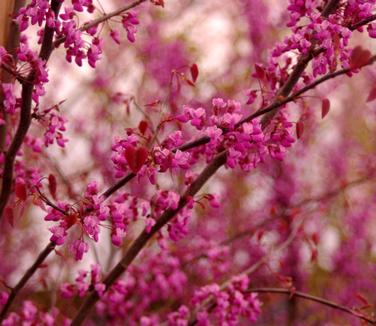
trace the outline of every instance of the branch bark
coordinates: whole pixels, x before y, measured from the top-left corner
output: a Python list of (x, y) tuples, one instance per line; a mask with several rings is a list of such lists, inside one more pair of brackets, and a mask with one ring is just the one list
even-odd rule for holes
[[(193, 189), (192, 193), (196, 194), (204, 184), (221, 166), (225, 164), (227, 155), (227, 151), (224, 151), (215, 158), (212, 163), (208, 165), (188, 189), (181, 199), (177, 210), (168, 210), (162, 215), (149, 233), (144, 230), (132, 244), (123, 257), (106, 278), (104, 282), (106, 286), (106, 291), (115, 282), (117, 278), (124, 273), (135, 258), (140, 253), (151, 237), (172, 219), (187, 203), (186, 196)], [(76, 326), (81, 325), (89, 313), (91, 309), (99, 299), (97, 292), (92, 290), (80, 308), (77, 314), (73, 319), (72, 326)], [(306, 63), (303, 55), (304, 70), (301, 65), (297, 65), (291, 74), (287, 82), (289, 86), (283, 85), (278, 94), (283, 93), (285, 98), (288, 96), (300, 77), (311, 58)], [(329, 1), (323, 11), (323, 15), (329, 15), (330, 11), (329, 8), (334, 11), (340, 0), (329, 0)], [(280, 102), (279, 97), (273, 102)], [(209, 170), (213, 173), (208, 173)], [(263, 125), (265, 128), (266, 124)]]
[(329, 300), (306, 293), (298, 291), (294, 291), (289, 289), (279, 288), (251, 288), (248, 292), (255, 293), (259, 293), (280, 294), (287, 295), (291, 298), (300, 298), (318, 303), (332, 308), (338, 310), (342, 311), (355, 317), (374, 325), (376, 324), (376, 320), (369, 317), (355, 310), (345, 306)]
[[(0, 22), (3, 22), (0, 25), (0, 46), (4, 46), (6, 50), (13, 58), (14, 62), (16, 62), (16, 58), (15, 51), (19, 43), (19, 32), (18, 25), (12, 21), (12, 16), (14, 17), (18, 11), (24, 4), (25, 0), (20, 0), (16, 2), (13, 0), (7, 0), (0, 3)], [(8, 120), (3, 104), (4, 98), (2, 90), (0, 88), (0, 111), (3, 119), (6, 123), (0, 126), (0, 153), (4, 149), (6, 137)], [(0, 72), (0, 79), (1, 83), (10, 83), (14, 81), (14, 76), (5, 70)]]
[[(4, 209), (6, 206), (11, 193), (13, 176), (13, 167), (16, 155), (20, 148), (30, 126), (31, 120), (32, 95), (34, 87), (33, 84), (34, 74), (32, 71), (26, 81), (22, 82), (21, 102), (21, 109), (20, 118), (16, 133), (8, 150), (5, 156), (2, 185), (0, 197), (0, 218), (2, 217)], [(49, 58), (53, 49), (53, 40), (54, 30), (46, 25), (41, 48), (39, 55), (41, 60), (48, 61)], [(62, 3), (58, 0), (52, 0), (51, 7), (57, 18)]]
[(51, 241), (39, 255), (33, 264), (25, 273), (16, 286), (12, 288), (8, 298), (0, 314), (0, 322), (4, 320), (11, 306), (19, 292), (25, 285), (28, 281), (34, 274), (44, 261), (49, 254), (55, 249), (56, 244)]
[[(307, 91), (328, 80), (347, 73), (350, 71), (348, 69), (344, 69), (337, 72), (329, 74), (317, 80), (311, 84), (306, 86), (300, 90), (287, 97), (282, 100), (273, 102), (272, 104), (240, 121), (238, 125), (239, 127), (242, 123), (250, 121), (290, 102), (294, 100)], [(123, 265), (123, 264), (111, 273), (107, 279), (107, 284), (112, 284), (126, 269), (133, 260), (138, 254), (137, 250), (142, 250), (142, 248), (152, 236), (148, 236), (142, 233), (138, 239), (140, 239), (138, 243), (134, 242), (131, 248), (124, 257), (122, 261), (127, 257), (126, 262), (128, 263)], [(131, 173), (109, 188), (102, 194), (105, 198), (109, 197), (119, 189), (125, 185), (136, 176), (132, 173)], [(192, 142), (187, 143), (178, 148), (180, 150), (185, 151), (207, 143), (210, 141), (209, 137), (203, 137)], [(85, 311), (89, 314), (92, 305), (94, 305), (98, 298), (95, 298), (95, 293), (92, 298), (87, 299)], [(359, 26), (353, 27), (355, 29), (376, 19), (373, 15), (372, 18), (366, 19)], [(111, 14), (98, 18), (102, 20), (96, 24), (98, 24), (106, 20)], [(81, 313), (80, 317), (76, 322), (77, 325), (81, 324), (79, 320), (83, 318), (81, 323), (86, 316)], [(123, 12), (131, 8), (128, 6), (117, 11)], [(144, 1), (137, 1), (131, 5), (132, 7), (143, 2)], [(376, 57), (373, 57), (367, 65), (373, 63)], [(169, 220), (173, 218), (169, 212)], [(48, 246), (55, 245), (51, 242)], [(31, 274), (26, 281), (33, 275)], [(42, 264), (43, 260), (39, 262)], [(86, 28), (88, 25), (84, 25)], [(113, 14), (110, 18), (114, 16)], [(25, 282), (23, 286), (27, 283)]]

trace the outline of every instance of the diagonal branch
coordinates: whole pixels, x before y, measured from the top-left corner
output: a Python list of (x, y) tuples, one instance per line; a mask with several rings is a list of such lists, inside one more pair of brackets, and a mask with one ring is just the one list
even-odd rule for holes
[(306, 293), (282, 288), (250, 288), (248, 292), (255, 293), (262, 293), (277, 294), (281, 294), (288, 295), (290, 299), (295, 297), (300, 298), (318, 303), (332, 308), (338, 310), (342, 311), (355, 317), (374, 325), (376, 324), (376, 320), (361, 313), (355, 310), (345, 306), (329, 300)]
[[(227, 156), (227, 151), (223, 151), (206, 167), (186, 191), (179, 203), (178, 209), (174, 210), (167, 210), (157, 221), (152, 229), (148, 234), (145, 229), (132, 244), (118, 264), (113, 269), (104, 281), (107, 290), (126, 270), (150, 239), (156, 233), (171, 220), (175, 217), (178, 212), (188, 203), (187, 196), (192, 196), (196, 194), (205, 183), (221, 166), (225, 164)], [(91, 309), (99, 299), (97, 292), (92, 290), (80, 308), (77, 314), (72, 321), (72, 326), (76, 326), (81, 325), (89, 313)], [(284, 96), (288, 96), (292, 89), (299, 79), (296, 70), (302, 74), (304, 70), (297, 65), (292, 73), (291, 84), (286, 90)], [(339, 2), (339, 0), (330, 0), (324, 10), (325, 15), (329, 15), (330, 13), (327, 8), (330, 8), (334, 10)]]
[[(287, 97), (282, 100), (277, 101), (240, 121), (238, 126), (245, 122), (251, 121), (252, 120), (286, 104), (294, 100), (307, 91), (328, 80), (344, 74), (347, 74), (350, 70), (344, 69), (333, 73), (329, 74), (304, 87), (300, 90)], [(136, 174), (130, 173), (115, 184), (107, 189), (102, 195), (106, 198), (110, 197), (114, 193), (119, 189), (125, 185), (135, 177)], [(184, 151), (191, 149), (198, 146), (206, 144), (210, 141), (210, 137), (203, 137), (192, 142), (187, 143), (178, 148), (179, 150)], [(117, 272), (113, 271), (111, 278), (108, 278), (108, 283), (109, 285), (113, 283), (112, 279), (120, 276), (120, 274), (126, 270), (127, 266), (126, 264), (123, 271)], [(137, 256), (138, 252), (135, 252), (137, 248), (135, 242), (133, 246), (133, 255), (129, 253), (128, 257), (134, 256), (132, 260)], [(139, 240), (139, 243), (146, 244), (151, 237), (143, 236), (143, 241)], [(364, 20), (362, 24), (368, 23), (376, 18), (376, 17), (368, 20)], [(372, 64), (376, 58), (373, 57), (366, 65)], [(94, 305), (97, 299), (95, 300), (90, 300), (92, 305)], [(121, 10), (122, 12), (130, 8), (126, 8)], [(167, 217), (172, 218), (170, 212)], [(51, 242), (49, 245), (55, 246), (55, 244)], [(139, 1), (134, 3), (138, 4), (142, 2)], [(89, 312), (90, 308), (89, 306), (87, 313)], [(103, 21), (107, 20), (102, 17)], [(130, 261), (128, 265), (132, 262)]]
[(9, 296), (6, 302), (1, 311), (0, 316), (0, 322), (4, 320), (12, 304), (19, 292), (25, 285), (28, 281), (34, 274), (44, 261), (49, 254), (54, 250), (56, 246), (54, 242), (50, 242), (43, 250), (39, 255), (33, 264), (25, 273), (16, 286), (11, 289)]
[[(260, 110), (246, 118), (238, 123), (243, 123), (249, 121), (258, 117), (272, 110), (297, 99), (301, 95), (309, 90), (313, 89), (318, 85), (328, 80), (347, 73), (349, 72), (348, 68), (337, 72), (328, 74), (322, 77), (291, 95), (278, 103), (269, 106), (264, 109)], [(136, 176), (134, 173), (131, 173), (126, 176), (110, 187), (102, 193), (102, 196), (106, 198), (106, 199), (113, 195), (114, 193), (129, 182)], [(204, 137), (194, 141), (186, 144), (179, 148), (180, 150), (185, 151), (201, 145), (203, 145), (210, 141), (209, 137)], [(364, 178), (351, 182), (351, 186), (353, 183), (354, 185), (364, 181)], [(296, 204), (297, 208), (306, 204), (307, 202), (303, 201)], [(369, 65), (373, 63), (376, 57), (372, 57), (366, 65)], [(339, 189), (335, 189), (331, 194), (332, 195), (336, 194)], [(50, 242), (49, 245), (56, 247), (56, 243)], [(320, 195), (320, 197), (314, 198), (315, 201), (322, 199)], [(30, 274), (27, 280), (31, 278), (32, 274)], [(243, 236), (241, 233), (237, 236)], [(44, 263), (40, 260), (40, 264)], [(34, 269), (34, 273), (35, 271), (38, 269)], [(310, 202), (312, 200), (307, 200)], [(368, 177), (365, 178), (368, 180)], [(23, 286), (26, 284), (25, 282)]]

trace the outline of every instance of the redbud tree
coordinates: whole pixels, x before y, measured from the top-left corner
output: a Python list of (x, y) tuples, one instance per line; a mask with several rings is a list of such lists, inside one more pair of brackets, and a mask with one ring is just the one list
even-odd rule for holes
[(373, 41), (376, 36), (376, 0), (206, 0), (2, 0), (0, 4), (0, 253), (0, 319), (2, 325), (307, 325), (376, 325), (376, 222), (375, 218), (376, 98)]

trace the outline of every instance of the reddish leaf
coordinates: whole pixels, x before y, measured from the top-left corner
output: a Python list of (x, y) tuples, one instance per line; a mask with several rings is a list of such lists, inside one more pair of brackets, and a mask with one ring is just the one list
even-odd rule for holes
[(313, 248), (311, 252), (311, 262), (316, 262), (318, 257), (318, 252), (317, 248)]
[(154, 5), (164, 7), (164, 0), (151, 0), (151, 1)]
[(143, 121), (140, 121), (138, 128), (141, 133), (142, 134), (144, 135), (146, 130), (148, 126), (148, 124), (145, 120), (141, 120)]
[(189, 79), (184, 77), (184, 79), (188, 85), (192, 86), (193, 88), (195, 86), (194, 82), (190, 80)]
[(255, 64), (255, 72), (252, 76), (261, 80), (263, 80), (265, 76), (265, 72), (261, 65), (257, 64)]
[(296, 134), (298, 139), (300, 139), (304, 132), (304, 125), (302, 121), (300, 121), (296, 123)]
[(78, 217), (77, 213), (73, 213), (75, 214), (71, 214), (67, 216), (66, 216), (65, 220), (67, 230), (68, 229), (76, 223), (78, 219)]
[(4, 216), (7, 222), (13, 227), (14, 227), (14, 218), (13, 209), (11, 207), (7, 206), (4, 211)]
[(322, 106), (321, 115), (323, 119), (328, 113), (330, 109), (330, 101), (326, 98), (325, 97), (322, 101)]
[(199, 73), (199, 72), (197, 64), (192, 64), (190, 68), (190, 72), (192, 77), (192, 81), (195, 83), (198, 77)]
[(367, 98), (367, 102), (370, 102), (376, 99), (376, 87), (372, 89), (369, 94)]
[(362, 48), (361, 46), (358, 46), (353, 49), (350, 60), (350, 66), (352, 69), (356, 69), (361, 67), (367, 64), (369, 61), (371, 57), (371, 52)]
[(48, 188), (50, 193), (54, 200), (56, 200), (56, 196), (57, 184), (55, 176), (52, 174), (51, 173), (48, 177)]
[(55, 248), (54, 251), (57, 255), (63, 258), (64, 258), (64, 257), (63, 253)]
[(140, 147), (136, 149), (133, 145), (131, 145), (126, 148), (125, 153), (125, 157), (129, 166), (133, 173), (137, 173), (145, 162), (149, 153), (145, 147)]
[(359, 293), (356, 293), (356, 298), (360, 300), (364, 305), (369, 306), (370, 306), (370, 304), (368, 300), (363, 296)]
[(18, 198), (23, 201), (25, 201), (27, 197), (27, 193), (26, 189), (25, 184), (21, 183), (19, 183), (15, 185), (15, 193), (17, 197)]
[(265, 230), (261, 229), (262, 230), (257, 231), (257, 240), (258, 242), (261, 241), (261, 240), (263, 237), (265, 233)]
[(312, 240), (315, 245), (317, 245), (319, 241), (319, 237), (317, 233), (315, 231), (312, 235)]
[(159, 105), (161, 102), (159, 99), (156, 100), (150, 103), (145, 104), (145, 106), (152, 108), (153, 108)]

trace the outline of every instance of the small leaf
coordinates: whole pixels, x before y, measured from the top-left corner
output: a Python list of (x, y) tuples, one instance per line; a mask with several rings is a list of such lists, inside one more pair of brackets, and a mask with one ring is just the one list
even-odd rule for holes
[(50, 193), (54, 200), (56, 200), (56, 196), (57, 184), (55, 176), (52, 174), (51, 173), (48, 177), (48, 188)]
[(356, 69), (361, 67), (367, 64), (369, 61), (371, 57), (371, 52), (368, 50), (363, 49), (361, 46), (358, 46), (354, 48), (351, 54), (350, 61), (350, 66), (352, 69)]
[(195, 86), (194, 82), (187, 78), (184, 78), (184, 79), (188, 85), (193, 86), (191, 87), (195, 87)]
[(144, 135), (146, 130), (147, 130), (148, 125), (147, 121), (143, 120), (141, 121), (140, 122), (138, 128), (141, 133), (142, 134)]
[(263, 80), (265, 77), (265, 73), (264, 69), (261, 65), (257, 64), (255, 64), (255, 72), (252, 76), (261, 80)]
[(368, 300), (362, 295), (360, 293), (356, 293), (356, 298), (360, 300), (364, 305), (369, 306), (370, 306), (370, 304)]
[(12, 227), (14, 227), (14, 218), (13, 209), (11, 207), (7, 206), (4, 211), (4, 216), (6, 220), (11, 226)]
[(145, 104), (146, 107), (153, 108), (157, 107), (161, 102), (159, 99), (156, 100), (150, 103)]
[(318, 251), (317, 248), (313, 248), (311, 252), (311, 262), (317, 262), (318, 255)]
[(199, 73), (199, 72), (197, 64), (192, 64), (190, 68), (190, 72), (192, 77), (192, 81), (195, 83), (198, 77)]
[(304, 125), (302, 121), (300, 121), (296, 123), (296, 131), (297, 139), (300, 139), (304, 132)]
[(56, 254), (57, 255), (63, 258), (64, 258), (64, 257), (63, 253), (55, 248), (54, 251)]
[(164, 7), (164, 0), (151, 0), (151, 1), (154, 5)]
[(136, 149), (133, 145), (129, 145), (126, 149), (124, 154), (128, 164), (133, 173), (137, 173), (145, 162), (149, 153), (145, 147), (140, 147)]
[(25, 184), (21, 183), (19, 183), (15, 185), (15, 191), (16, 197), (20, 199), (21, 201), (25, 201), (27, 197), (27, 193)]
[(321, 115), (323, 119), (328, 113), (330, 109), (330, 101), (326, 98), (325, 97), (322, 101), (322, 106)]
[(367, 102), (370, 102), (376, 99), (376, 87), (372, 89), (369, 94), (367, 98)]
[(66, 225), (66, 229), (68, 229), (72, 226), (75, 225), (78, 219), (78, 217), (77, 213), (72, 213), (74, 214), (71, 214), (67, 216), (66, 215), (65, 221)]

